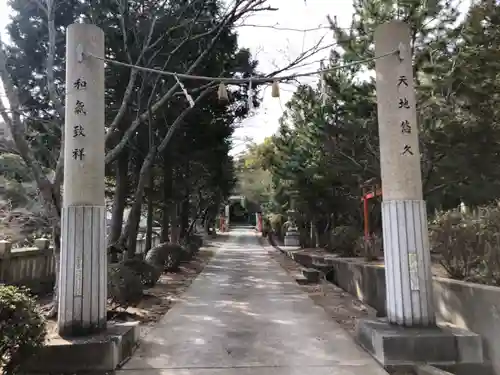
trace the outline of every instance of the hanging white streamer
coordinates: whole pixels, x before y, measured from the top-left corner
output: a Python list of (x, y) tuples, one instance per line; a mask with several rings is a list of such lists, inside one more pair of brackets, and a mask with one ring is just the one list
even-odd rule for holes
[(178, 75), (174, 75), (174, 76), (182, 91), (185, 96), (187, 101), (188, 101), (191, 108), (195, 107), (195, 103), (193, 99), (187, 91), (182, 83), (177, 76)]
[(252, 111), (254, 109), (253, 100), (253, 91), (252, 84), (252, 80), (250, 77), (248, 88), (248, 105), (249, 111)]

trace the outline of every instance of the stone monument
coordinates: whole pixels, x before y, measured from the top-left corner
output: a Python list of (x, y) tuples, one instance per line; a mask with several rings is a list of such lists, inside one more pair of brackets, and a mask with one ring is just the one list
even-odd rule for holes
[(64, 153), (64, 174), (59, 285), (58, 328), (61, 336), (79, 336), (101, 331), (106, 328), (107, 276), (106, 234), (105, 179), (104, 78), (104, 62), (88, 55), (104, 56), (104, 32), (93, 24), (72, 24), (67, 29), (66, 87)]

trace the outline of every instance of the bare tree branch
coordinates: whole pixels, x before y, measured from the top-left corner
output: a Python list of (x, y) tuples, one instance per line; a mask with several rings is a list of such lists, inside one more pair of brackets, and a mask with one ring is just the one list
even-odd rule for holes
[[(134, 196), (134, 204), (136, 207), (141, 205), (143, 200), (143, 195), (144, 189), (150, 168), (152, 167), (154, 160), (157, 154), (161, 154), (167, 147), (174, 133), (183, 122), (185, 118), (191, 111), (193, 107), (186, 107), (183, 111), (176, 119), (169, 128), (167, 133), (157, 148), (151, 148), (145, 158), (139, 174), (139, 179)], [(136, 226), (135, 220), (139, 219), (130, 214), (121, 236), (119, 242), (124, 243), (128, 237), (131, 229)], [(211, 86), (205, 89), (196, 99), (194, 103), (197, 104), (213, 90), (213, 84)], [(133, 211), (133, 207), (131, 211)]]
[[(118, 144), (106, 154), (106, 164), (113, 162), (128, 143), (130, 138), (135, 134), (137, 128), (140, 124), (148, 119), (150, 115), (155, 113), (160, 108), (174, 95), (179, 85), (176, 82), (162, 97), (136, 119), (124, 133)], [(185, 74), (191, 74), (211, 51), (212, 51), (224, 29), (233, 19), (234, 12), (238, 9), (234, 8), (232, 13), (223, 18), (217, 27), (217, 31), (205, 50), (200, 55), (191, 65)]]
[(237, 27), (245, 27), (264, 28), (271, 29), (279, 31), (288, 31), (305, 33), (309, 32), (322, 30), (326, 29), (330, 29), (330, 26), (320, 26), (313, 28), (300, 29), (296, 28), (281, 27), (276, 25), (268, 25), (246, 24), (241, 24), (236, 26)]
[[(120, 107), (109, 128), (106, 137), (107, 144), (114, 136), (114, 133), (124, 116), (132, 93), (134, 89), (138, 73), (136, 69), (131, 69), (129, 79)], [(168, 30), (160, 37), (156, 41), (152, 43), (151, 42), (155, 25), (157, 21), (156, 17), (151, 24), (149, 32), (137, 59), (136, 60), (135, 64), (138, 64), (143, 58), (146, 52), (148, 51), (163, 40), (172, 32), (177, 28), (173, 27)], [(127, 44), (126, 49), (129, 62), (132, 63), (132, 59), (128, 47), (127, 37), (126, 36), (127, 32), (124, 21), (125, 16), (122, 13), (121, 21), (121, 25), (123, 36), (123, 42)], [(192, 3), (193, 4), (201, 0), (194, 0), (185, 6), (181, 14), (177, 17), (177, 21), (179, 21), (184, 13)], [(123, 0), (115, 0), (119, 2)], [(153, 61), (151, 57), (150, 62)]]

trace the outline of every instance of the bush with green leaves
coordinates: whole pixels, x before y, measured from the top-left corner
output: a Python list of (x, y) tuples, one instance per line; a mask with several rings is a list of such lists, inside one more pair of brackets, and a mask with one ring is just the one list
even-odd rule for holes
[(359, 229), (354, 226), (337, 226), (332, 230), (330, 238), (329, 250), (339, 254), (345, 257), (351, 257), (356, 255), (356, 243), (361, 234)]
[(143, 296), (144, 285), (141, 276), (133, 269), (122, 263), (117, 263), (108, 265), (108, 297), (110, 301), (115, 307), (119, 307), (125, 309), (131, 306), (137, 305), (141, 300)]
[(169, 242), (165, 242), (149, 250), (145, 257), (145, 261), (149, 264), (163, 271), (170, 272), (174, 272), (178, 270), (182, 257), (184, 251), (181, 245)]
[(196, 251), (198, 251), (203, 245), (203, 237), (197, 234), (191, 234), (188, 239), (189, 242), (195, 245), (196, 245), (197, 249)]
[(376, 234), (372, 234), (368, 239), (363, 236), (359, 237), (355, 244), (354, 252), (358, 256), (364, 257), (366, 261), (373, 261), (378, 259), (382, 256), (383, 250), (383, 241), (382, 237)]
[(184, 248), (190, 255), (192, 257), (199, 251), (199, 247), (196, 243), (192, 242), (187, 242), (187, 243)]
[(262, 235), (263, 237), (267, 237), (269, 235), (267, 234), (271, 232), (271, 225), (270, 221), (268, 217), (264, 216), (262, 220)]
[(203, 239), (199, 236), (194, 234), (190, 234), (189, 236), (182, 241), (182, 246), (183, 250), (181, 258), (181, 260), (185, 262), (191, 260), (199, 250), (201, 247), (203, 243)]
[(439, 255), (441, 264), (451, 278), (456, 279), (492, 285), (500, 285), (500, 209), (494, 205), (486, 207), (480, 207), (470, 212), (461, 212), (457, 209), (439, 213), (435, 217), (429, 226), (431, 251)]
[(44, 318), (37, 305), (35, 299), (31, 297), (27, 289), (19, 288), (14, 286), (0, 285), (0, 372), (7, 375), (16, 374), (22, 363), (35, 353), (39, 349), (43, 346), (46, 335), (46, 327)]
[(145, 287), (154, 287), (158, 281), (161, 275), (161, 270), (155, 267), (148, 263), (144, 260), (139, 258), (131, 258), (133, 259), (128, 259), (121, 262), (124, 266), (131, 269), (140, 277), (142, 282)]
[(283, 239), (285, 234), (283, 231), (283, 225), (285, 224), (286, 220), (285, 216), (278, 214), (270, 214), (268, 218), (270, 226), (272, 231), (279, 239)]

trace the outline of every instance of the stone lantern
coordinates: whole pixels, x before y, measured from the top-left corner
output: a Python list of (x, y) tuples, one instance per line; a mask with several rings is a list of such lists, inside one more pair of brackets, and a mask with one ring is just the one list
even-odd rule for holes
[(287, 211), (288, 219), (285, 225), (287, 225), (286, 232), (284, 238), (284, 245), (292, 247), (300, 247), (300, 235), (297, 227), (295, 221), (296, 211), (292, 208)]

